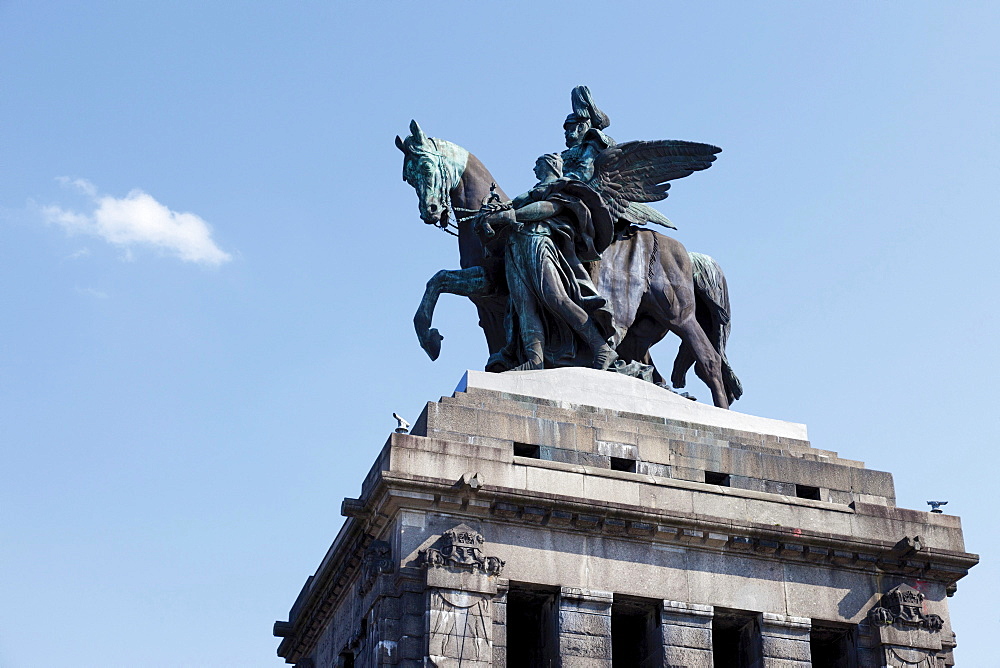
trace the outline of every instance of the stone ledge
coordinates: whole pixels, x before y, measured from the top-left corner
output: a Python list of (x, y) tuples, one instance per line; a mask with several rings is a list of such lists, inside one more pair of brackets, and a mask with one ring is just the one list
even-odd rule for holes
[(799, 441), (808, 441), (806, 425), (743, 414), (691, 401), (650, 383), (618, 374), (581, 368), (562, 368), (538, 371), (509, 372), (498, 374), (469, 370), (465, 374), (455, 391), (463, 392), (470, 388), (479, 388), (547, 400), (560, 407), (573, 407), (583, 405), (624, 411), (632, 415), (653, 416), (786, 438)]
[(785, 503), (842, 513), (853, 514), (857, 511), (850, 505), (792, 497), (785, 495), (684, 480), (676, 478), (667, 478), (640, 473), (634, 473), (524, 457), (513, 456), (514, 465), (537, 467), (586, 475), (688, 490), (733, 497)]

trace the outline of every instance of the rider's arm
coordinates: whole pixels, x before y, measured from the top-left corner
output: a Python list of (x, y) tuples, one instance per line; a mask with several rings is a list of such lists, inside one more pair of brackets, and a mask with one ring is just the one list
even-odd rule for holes
[(562, 206), (556, 202), (546, 201), (538, 201), (526, 205), (515, 210), (516, 220), (524, 222), (542, 220), (556, 216), (561, 210)]

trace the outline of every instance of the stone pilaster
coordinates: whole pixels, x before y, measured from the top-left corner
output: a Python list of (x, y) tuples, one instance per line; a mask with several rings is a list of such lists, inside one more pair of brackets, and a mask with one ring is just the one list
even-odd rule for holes
[(879, 658), (888, 666), (899, 665), (935, 668), (954, 664), (951, 651), (954, 646), (954, 634), (945, 632), (943, 619), (938, 615), (925, 612), (925, 594), (905, 584), (900, 584), (881, 596), (880, 604), (869, 610), (868, 621), (878, 642)]
[(809, 618), (796, 617), (767, 613), (763, 613), (761, 619), (761, 643), (764, 668), (811, 668), (810, 638), (811, 622)]
[(423, 564), (426, 569), (426, 622), (427, 652), (425, 664), (439, 668), (491, 668), (493, 661), (493, 599), (497, 592), (497, 580), (504, 563), (500, 559), (483, 554), (484, 539), (478, 532), (465, 525), (460, 525), (448, 531), (431, 547), (421, 553)]
[(497, 578), (497, 592), (493, 598), (492, 617), (493, 626), (492, 631), (493, 653), (492, 651), (493, 668), (506, 668), (507, 664), (507, 597), (509, 589), (508, 580), (504, 578)]
[(666, 600), (661, 603), (661, 633), (663, 649), (663, 668), (683, 667), (688, 668), (713, 668), (712, 626), (713, 612), (712, 606)]
[(559, 594), (558, 637), (560, 662), (562, 668), (611, 668), (612, 663), (611, 612), (613, 597), (612, 592), (566, 587), (562, 587)]

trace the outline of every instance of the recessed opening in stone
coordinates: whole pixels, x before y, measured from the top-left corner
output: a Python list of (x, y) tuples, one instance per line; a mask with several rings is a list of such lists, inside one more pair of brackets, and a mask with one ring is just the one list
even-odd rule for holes
[(712, 623), (712, 640), (714, 665), (730, 668), (755, 668), (762, 665), (763, 658), (759, 618), (759, 613), (716, 608)]
[(659, 601), (615, 595), (611, 612), (612, 668), (635, 668), (643, 666), (661, 665), (660, 654), (662, 650), (662, 641), (660, 637)]
[(635, 473), (637, 469), (637, 461), (631, 459), (614, 457), (610, 457), (610, 466), (612, 470), (631, 472)]
[(515, 456), (525, 457), (529, 458), (540, 459), (540, 446), (524, 443), (514, 442), (513, 447)]
[(796, 492), (796, 496), (800, 498), (815, 500), (821, 500), (820, 489), (817, 487), (795, 484)]
[(556, 632), (556, 618), (558, 610), (554, 591), (511, 582), (507, 596), (506, 617), (507, 666), (557, 666), (558, 654), (558, 640)]
[(339, 661), (337, 664), (338, 668), (354, 668), (355, 664), (355, 658), (353, 652), (344, 652), (339, 655)]
[(858, 668), (858, 663), (856, 636), (856, 627), (852, 625), (845, 625), (813, 619), (810, 634), (810, 643), (811, 659), (813, 668)]
[(709, 471), (705, 471), (705, 483), (723, 486), (730, 486), (730, 475), (723, 473)]

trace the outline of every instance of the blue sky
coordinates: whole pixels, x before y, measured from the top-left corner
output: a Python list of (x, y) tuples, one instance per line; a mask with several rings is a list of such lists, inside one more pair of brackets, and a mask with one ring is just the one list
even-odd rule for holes
[[(435, 322), (446, 337), (440, 360), (430, 363), (416, 343), (410, 321), (427, 277), (440, 268), (458, 267), (455, 240), (420, 223), (413, 191), (400, 180), (401, 157), (392, 140), (415, 117), (429, 134), (459, 143), (480, 157), (509, 194), (530, 186), (535, 156), (558, 149), (572, 86), (586, 82), (609, 117), (616, 140), (674, 138), (714, 143), (725, 149), (711, 170), (678, 182), (659, 208), (679, 226), (676, 235), (689, 249), (713, 255), (728, 272), (734, 313), (730, 358), (747, 391), (738, 411), (808, 423), (813, 445), (894, 473), (899, 505), (923, 510), (926, 499), (948, 499), (947, 511), (963, 516), (968, 550), (986, 555), (950, 601), (961, 665), (987, 665), (998, 629), (997, 506), (996, 314), (1000, 130), (997, 123), (1000, 15), (997, 3), (353, 3), (65, 3), (0, 1), (0, 449), (5, 467), (0, 494), (0, 666), (18, 668), (61, 666), (278, 666), (270, 625), (286, 612), (341, 524), (340, 500), (353, 495), (399, 413), (414, 420), (425, 402), (450, 393), (466, 368), (481, 368), (487, 353), (469, 302), (444, 296)], [(673, 357), (672, 340), (654, 350), (661, 360)], [(709, 392), (695, 380), (691, 390), (704, 401)]]

